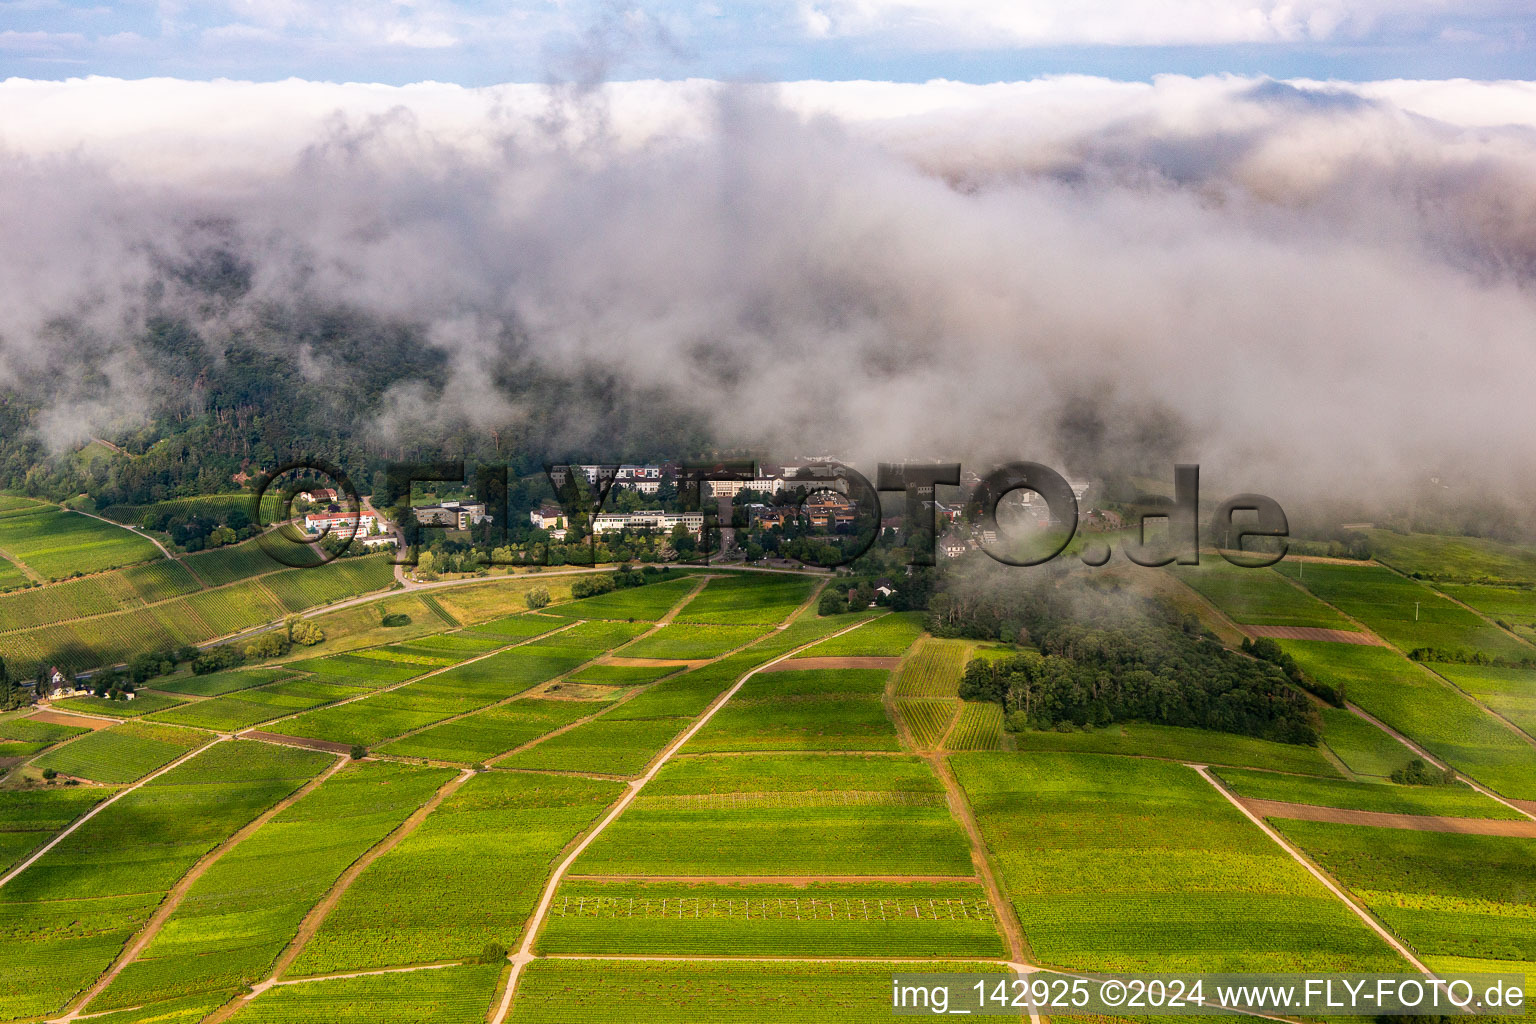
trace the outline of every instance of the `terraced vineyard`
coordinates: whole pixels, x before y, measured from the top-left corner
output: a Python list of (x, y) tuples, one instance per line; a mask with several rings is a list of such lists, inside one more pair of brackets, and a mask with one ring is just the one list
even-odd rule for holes
[(896, 697), (921, 698), (956, 698), (971, 645), (965, 641), (945, 640), (929, 638), (919, 642), (898, 675), (895, 690)]
[(23, 507), (0, 519), (0, 548), (46, 580), (57, 580), (78, 574), (89, 574), (159, 558), (161, 554), (152, 542), (129, 531), (74, 512), (50, 506), (35, 508)]
[(911, 735), (916, 748), (920, 750), (932, 750), (937, 748), (953, 722), (961, 706), (960, 702), (952, 700), (903, 699), (897, 701), (897, 707)]
[(110, 728), (92, 732), (43, 754), (32, 763), (39, 769), (51, 769), (62, 775), (104, 783), (127, 783), (135, 781), (214, 739), (208, 733), (149, 723), (130, 721)]
[(959, 714), (944, 743), (948, 749), (962, 751), (1000, 749), (1003, 739), (1003, 721), (1002, 708), (995, 704), (966, 702), (961, 705)]
[(1198, 592), (1235, 622), (1247, 625), (1270, 625), (1352, 630), (1357, 628), (1336, 610), (1294, 585), (1272, 570), (1247, 568), (1232, 565), (1221, 557), (1202, 557), (1200, 565), (1170, 569), (1180, 579)]

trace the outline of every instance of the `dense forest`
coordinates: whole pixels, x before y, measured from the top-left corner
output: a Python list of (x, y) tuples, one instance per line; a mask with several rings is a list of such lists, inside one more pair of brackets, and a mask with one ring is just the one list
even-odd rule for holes
[(1281, 666), (1225, 648), (1190, 619), (1158, 600), (1140, 597), (1120, 587), (1114, 578), (1058, 566), (1003, 572), (977, 564), (965, 572), (948, 574), (929, 602), (928, 628), (937, 634), (1011, 641), (1024, 648), (1016, 655), (993, 660), (975, 659), (968, 664), (959, 692), (963, 698), (1001, 703), (1010, 729), (1083, 728), (1130, 720), (1210, 729), (1290, 743), (1316, 744), (1319, 720), (1307, 697), (1294, 687)]

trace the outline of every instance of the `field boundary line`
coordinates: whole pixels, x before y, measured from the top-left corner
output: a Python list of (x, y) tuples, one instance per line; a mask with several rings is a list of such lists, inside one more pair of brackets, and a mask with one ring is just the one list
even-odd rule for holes
[(955, 776), (945, 755), (932, 751), (923, 758), (939, 778), (950, 798), (950, 812), (965, 831), (970, 844), (973, 864), (993, 906), (994, 917), (1001, 928), (1013, 963), (1033, 967), (1030, 962), (1034, 954), (1012, 902), (1005, 897), (990, 860), (991, 853), (982, 834), (967, 795)]
[(80, 1012), (104, 991), (148, 947), (180, 905), (193, 885), (226, 854), (240, 845), (260, 828), (331, 778), (349, 762), (345, 757), (337, 757), (333, 764), (251, 821), (200, 859), (167, 893), (133, 941), (123, 949), (113, 963), (84, 994), (72, 1000), (73, 1008), (66, 1004), (66, 1015), (53, 1019), (52, 1024), (69, 1024), (81, 1016)]
[[(744, 673), (725, 693), (721, 695), (653, 760), (643, 775), (629, 782), (626, 790), (602, 819), (561, 862), (552, 873), (529, 921), (529, 926), (518, 950), (509, 956), (512, 966), (500, 1004), (490, 1024), (502, 1024), (510, 1010), (517, 982), (524, 966), (535, 958), (532, 949), (559, 885), (577, 858), (637, 797), (645, 785), (659, 773), (675, 752), (707, 725), (711, 718), (754, 676), (768, 667), (816, 644), (850, 632), (881, 616), (876, 615), (792, 649)], [(816, 587), (807, 599), (779, 628), (783, 629), (809, 607), (824, 587)]]
[(245, 732), (258, 731), (272, 731), (266, 727), (296, 718), (313, 711), (338, 707), (362, 700), (379, 694), (386, 693), (458, 668), (478, 662), (532, 642), (543, 639), (582, 624), (588, 620), (573, 620), (564, 625), (492, 650), (465, 660), (437, 668), (390, 685), (372, 690), (333, 702), (261, 722), (237, 732), (237, 737)]
[[(14, 565), (23, 575), (31, 581), (45, 587), (54, 581), (44, 580), (41, 575), (20, 559), (4, 549), (0, 549), (0, 557)], [(33, 588), (21, 588), (17, 593)]]
[[(1452, 770), (1448, 764), (1428, 751), (1413, 740), (1351, 702), (1346, 701), (1346, 708), (1359, 717), (1374, 725), (1389, 735), (1434, 766), (1444, 770)], [(1458, 778), (1477, 791), (1527, 818), (1536, 820), (1536, 815), (1491, 790), (1478, 781), (1461, 772), (1457, 772)]]
[[(1440, 589), (1436, 581), (1416, 579), (1388, 562), (1380, 561), (1381, 565), (1397, 575), (1424, 587), (1433, 593), (1475, 615), (1489, 625), (1528, 647), (1536, 649), (1536, 643), (1499, 624), (1493, 617)], [(1497, 587), (1501, 584), (1486, 584)]]
[(216, 734), (210, 741), (195, 748), (94, 806), (20, 864), (0, 878), (0, 887), (5, 885), (59, 844), (63, 840), (109, 806), (217, 743), (225, 741), (231, 737)]
[(1373, 931), (1421, 973), (1432, 978), (1437, 977), (1407, 946), (1388, 931), (1369, 911), (1358, 904), (1316, 864), (1301, 851), (1290, 843), (1265, 821), (1255, 814), (1213, 776), (1206, 765), (1185, 762), (1186, 766), (1192, 769), (1234, 807), (1321, 883)]
[[(265, 979), (252, 985), (249, 992), (236, 995), (203, 1019), (207, 1024), (217, 1024), (230, 1018), (243, 1004), (252, 1000), (268, 989), (283, 984), (281, 976), (297, 958), (357, 878), (369, 867), (415, 831), (438, 806), (477, 773), (467, 768), (438, 788), (433, 795), (391, 832), (352, 862), (314, 906), (306, 913), (293, 937), (275, 959)], [(363, 973), (396, 973), (419, 968), (398, 968)]]
[(1294, 820), (1357, 825), (1434, 833), (1536, 838), (1536, 822), (1490, 818), (1472, 818), (1449, 815), (1431, 815), (1344, 808), (1244, 796), (1239, 795), (1238, 800), (1261, 817), (1276, 817)]

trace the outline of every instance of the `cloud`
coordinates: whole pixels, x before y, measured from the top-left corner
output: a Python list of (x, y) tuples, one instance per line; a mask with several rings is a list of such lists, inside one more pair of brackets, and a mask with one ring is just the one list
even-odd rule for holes
[[(993, 86), (795, 83), (778, 88), (644, 82), (594, 87), (581, 103), (541, 88), (83, 81), (0, 83), (0, 236), (8, 242), (0, 289), (0, 383), (48, 379), (52, 421), (109, 422), (115, 392), (149, 404), (165, 398), (139, 337), (151, 309), (187, 316), (209, 340), (252, 335), (306, 366), (347, 370), (321, 339), (265, 328), (276, 308), (301, 323), (315, 310), (353, 310), (405, 330), (444, 361), (441, 378), (401, 381), (378, 409), (352, 410), (393, 435), (512, 427), (552, 445), (622, 446), (611, 409), (689, 410), (722, 442), (880, 458), (1038, 459), (1078, 472), (1198, 461), (1230, 486), (1304, 498), (1410, 485), (1432, 474), (1506, 488), (1536, 485), (1536, 402), (1536, 93), (1528, 83), (1329, 83), (1172, 77), (1142, 84), (1069, 77)], [(217, 297), (167, 280), (166, 268), (202, 262), (224, 252), (241, 286)], [(554, 381), (540, 399), (517, 383)]]

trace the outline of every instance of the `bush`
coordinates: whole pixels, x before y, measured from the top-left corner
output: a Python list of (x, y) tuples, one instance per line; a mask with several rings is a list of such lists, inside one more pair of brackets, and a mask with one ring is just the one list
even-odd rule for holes
[(350, 749), (350, 756), (352, 760), (361, 760), (367, 756), (367, 748), (361, 744), (353, 744)]
[(235, 667), (243, 663), (244, 657), (233, 645), (227, 644), (212, 649), (193, 660), (192, 667), (194, 674), (200, 675), (212, 673)]
[(536, 610), (548, 606), (551, 600), (548, 588), (540, 586), (530, 589), (525, 595), (525, 603), (528, 608)]
[(57, 777), (57, 771), (51, 768), (43, 770), (42, 775), (43, 779), (51, 781)]
[(263, 660), (281, 656), (289, 652), (290, 644), (285, 633), (277, 631), (272, 631), (261, 635), (245, 647), (245, 658)]
[(383, 616), (381, 623), (383, 627), (393, 628), (409, 625), (412, 621), (411, 617), (407, 614), (401, 613), (392, 613)]
[(1454, 785), (1457, 780), (1455, 772), (1450, 769), (1439, 769), (1416, 757), (1409, 761), (1407, 765), (1391, 773), (1390, 778), (1393, 782), (1404, 785), (1437, 786)]
[(293, 643), (308, 647), (316, 645), (325, 640), (325, 634), (322, 628), (312, 621), (304, 620), (295, 620), (290, 622), (289, 629), (289, 639)]
[(818, 615), (823, 616), (837, 615), (848, 611), (847, 603), (843, 596), (835, 590), (829, 587), (822, 594), (818, 602)]
[(500, 963), (508, 957), (508, 947), (495, 943), (487, 943), (482, 950), (478, 962), (484, 964)]
[(584, 577), (576, 581), (573, 585), (571, 593), (573, 598), (577, 599), (600, 595), (613, 591), (616, 586), (611, 576), (602, 575), (593, 577)]

